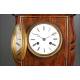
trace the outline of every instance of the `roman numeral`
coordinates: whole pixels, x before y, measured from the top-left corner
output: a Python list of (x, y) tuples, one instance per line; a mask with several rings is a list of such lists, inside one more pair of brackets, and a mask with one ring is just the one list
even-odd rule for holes
[(44, 49), (44, 54), (45, 52), (45, 47)]
[(38, 35), (39, 34), (31, 33), (34, 35)]
[(52, 50), (49, 46), (49, 50), (51, 50), (52, 52)]
[(53, 40), (57, 40), (57, 38), (53, 38)]
[(43, 26), (43, 32), (45, 30), (45, 26)]
[(40, 31), (37, 27), (37, 31), (40, 32)]
[(20, 40), (22, 39), (17, 39)]
[(48, 33), (51, 29), (49, 27)]
[(32, 39), (30, 40), (34, 40), (36, 39)]
[(17, 45), (20, 46), (20, 44), (16, 42)]
[(35, 42), (37, 43), (33, 44), (34, 45), (32, 46), (39, 45), (39, 42)]
[(34, 43), (36, 44), (33, 44), (34, 47), (37, 43)]
[(52, 36), (56, 34), (56, 32), (51, 34), (53, 35)]
[(38, 47), (37, 51), (41, 48), (39, 47)]

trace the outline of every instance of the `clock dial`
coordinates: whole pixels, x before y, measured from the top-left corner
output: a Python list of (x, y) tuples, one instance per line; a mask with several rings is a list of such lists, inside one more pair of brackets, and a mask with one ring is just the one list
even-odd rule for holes
[(16, 51), (19, 51), (22, 47), (22, 31), (20, 27), (18, 26), (16, 29)]
[(31, 52), (34, 54), (38, 56), (43, 56), (41, 57), (51, 55), (56, 53), (59, 49), (61, 47), (62, 41), (62, 36), (60, 30), (58, 29), (59, 28), (54, 25), (48, 24), (39, 24), (37, 25), (32, 28), (31, 29), (28, 35), (28, 39), (29, 45), (28, 46)]

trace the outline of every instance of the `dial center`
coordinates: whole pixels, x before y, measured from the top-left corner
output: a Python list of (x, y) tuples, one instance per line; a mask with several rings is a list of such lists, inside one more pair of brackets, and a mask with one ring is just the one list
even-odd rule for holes
[(47, 40), (45, 39), (47, 38), (42, 38), (43, 41)]

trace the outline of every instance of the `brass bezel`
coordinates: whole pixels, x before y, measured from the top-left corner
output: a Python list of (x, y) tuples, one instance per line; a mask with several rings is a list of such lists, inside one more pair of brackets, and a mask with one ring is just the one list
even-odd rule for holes
[[(32, 53), (37, 56), (40, 57), (48, 57), (52, 56), (57, 53), (60, 49), (63, 41), (62, 34), (60, 30), (57, 25), (50, 23), (46, 23), (48, 22), (44, 23), (39, 23), (32, 26), (30, 28), (27, 33), (28, 37), (27, 38), (28, 43), (27, 41), (28, 45), (28, 48), (31, 52)], [(29, 34), (32, 29), (36, 26), (40, 24), (47, 24), (51, 25), (55, 27), (59, 33), (60, 37), (60, 43), (57, 49), (51, 53), (49, 54), (41, 54), (36, 52), (30, 47), (29, 40)]]
[[(17, 61), (18, 63), (22, 63), (21, 62), (24, 58), (26, 53), (27, 45), (27, 41), (26, 32), (24, 26), (21, 24), (17, 24), (15, 27), (15, 28), (12, 34), (11, 45), (13, 56), (16, 62)], [(16, 31), (17, 27), (20, 27), (21, 28), (22, 38), (22, 47), (17, 53), (16, 50)]]

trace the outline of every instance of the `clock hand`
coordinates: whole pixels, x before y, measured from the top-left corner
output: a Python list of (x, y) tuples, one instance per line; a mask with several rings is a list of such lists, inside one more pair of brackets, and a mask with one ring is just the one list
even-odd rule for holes
[(55, 33), (57, 32), (53, 33), (49, 36), (45, 38), (43, 38), (38, 34), (32, 33), (33, 35), (37, 35), (37, 37), (39, 37), (44, 41), (48, 38), (55, 34), (57, 34)]
[(46, 37), (46, 39), (56, 34), (56, 31), (54, 34), (53, 32), (50, 36)]
[(39, 38), (44, 39), (38, 34), (32, 33), (33, 35), (37, 35), (37, 37), (41, 37)]

